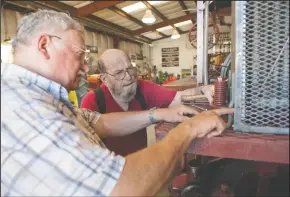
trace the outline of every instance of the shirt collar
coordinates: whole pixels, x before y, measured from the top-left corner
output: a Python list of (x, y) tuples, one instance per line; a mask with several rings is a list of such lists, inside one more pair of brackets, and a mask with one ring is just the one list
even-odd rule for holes
[(57, 83), (42, 76), (28, 70), (23, 67), (19, 66), (15, 64), (7, 64), (9, 63), (3, 64), (2, 62), (1, 69), (1, 80), (2, 78), (11, 77), (18, 77), (22, 79), (25, 79), (29, 84), (30, 85), (34, 84), (53, 96), (55, 98), (62, 101), (70, 103), (68, 100), (68, 93), (66, 89), (64, 87)]

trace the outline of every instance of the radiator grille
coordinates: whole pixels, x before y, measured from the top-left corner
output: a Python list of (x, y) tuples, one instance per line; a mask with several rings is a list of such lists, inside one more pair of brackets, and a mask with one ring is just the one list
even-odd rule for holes
[[(237, 34), (236, 41), (240, 49), (236, 51), (241, 54), (241, 59), (237, 58), (240, 62), (236, 62), (236, 78), (238, 85), (236, 88), (237, 97), (239, 97), (235, 105), (241, 104), (236, 109), (236, 113), (239, 113), (235, 120), (240, 126), (240, 130), (258, 131), (263, 132), (278, 133), (282, 131), (277, 128), (289, 128), (289, 1), (249, 1), (240, 3), (236, 10), (236, 17), (242, 17), (236, 25), (242, 25), (236, 28), (241, 32)], [(237, 14), (239, 11), (241, 15)]]

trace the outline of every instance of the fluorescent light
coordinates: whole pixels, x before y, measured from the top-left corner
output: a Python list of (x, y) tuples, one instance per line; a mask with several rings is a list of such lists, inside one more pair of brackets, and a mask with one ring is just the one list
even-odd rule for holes
[(180, 36), (176, 29), (174, 29), (171, 36), (172, 39), (178, 39)]
[(160, 32), (160, 31), (172, 29), (172, 26), (166, 26), (161, 28), (155, 29)]
[(133, 4), (122, 8), (122, 10), (126, 12), (127, 13), (131, 13), (131, 12), (146, 8), (147, 7), (143, 4), (145, 3), (139, 2), (134, 4)]
[(89, 1), (85, 1), (87, 2), (84, 2), (80, 4), (73, 6), (76, 8), (80, 8), (85, 6), (92, 3)]
[(174, 26), (178, 27), (189, 24), (192, 24), (191, 20), (186, 20), (188, 21), (184, 21), (179, 23), (174, 24)]
[(147, 24), (150, 24), (155, 22), (156, 20), (156, 19), (152, 13), (151, 10), (147, 9), (144, 16), (143, 15), (142, 21)]
[(150, 5), (155, 5), (165, 3), (169, 1), (148, 1), (148, 3), (152, 4)]

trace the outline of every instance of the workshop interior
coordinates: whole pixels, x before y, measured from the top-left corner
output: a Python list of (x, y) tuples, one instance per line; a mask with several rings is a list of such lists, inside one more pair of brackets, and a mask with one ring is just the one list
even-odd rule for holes
[[(87, 48), (89, 71), (82, 79), (77, 90), (69, 92), (70, 101), (78, 107), (86, 93), (101, 86), (100, 72), (97, 67), (99, 57), (106, 49), (115, 48), (123, 50), (130, 58), (132, 65), (137, 68), (138, 79), (148, 80), (170, 89), (181, 91), (186, 89), (212, 84), (215, 88), (213, 105), (209, 105), (207, 98), (203, 95), (183, 95), (182, 100), (184, 105), (192, 106), (201, 111), (225, 107), (234, 108), (235, 114), (223, 117), (227, 124), (227, 130), (221, 136), (194, 141), (185, 156), (185, 167), (158, 196), (193, 197), (227, 196), (231, 197), (254, 196), (289, 196), (289, 1), (1, 1), (1, 62), (13, 62), (11, 42), (19, 20), (26, 14), (42, 9), (49, 9), (68, 13), (85, 27), (85, 43)], [(178, 125), (174, 123), (161, 122), (156, 124), (148, 133), (152, 144), (164, 137), (169, 130)]]

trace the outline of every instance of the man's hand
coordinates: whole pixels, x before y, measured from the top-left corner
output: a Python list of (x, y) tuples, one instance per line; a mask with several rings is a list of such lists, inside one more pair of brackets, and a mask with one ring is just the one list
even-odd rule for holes
[(209, 102), (210, 105), (214, 104), (213, 103), (214, 91), (214, 85), (205, 85), (207, 86), (203, 86), (202, 85), (201, 90), (207, 98)]
[(191, 135), (192, 139), (205, 137), (205, 136), (209, 138), (212, 137), (220, 135), (225, 129), (226, 128), (226, 124), (220, 116), (221, 115), (230, 114), (234, 113), (234, 109), (230, 108), (220, 108), (222, 109), (217, 109), (213, 110), (205, 111), (199, 114), (192, 118), (185, 121), (176, 127), (176, 129), (180, 129), (182, 131), (186, 131), (191, 133)]
[(195, 109), (192, 107), (181, 105), (182, 106), (168, 108), (158, 109), (157, 108), (154, 112), (154, 118), (159, 121), (174, 122), (183, 122), (184, 120), (191, 119), (185, 115), (190, 115), (190, 116), (199, 114), (199, 112)]
[[(218, 116), (224, 114), (233, 113), (233, 109), (219, 109), (210, 111), (203, 112), (190, 119), (186, 120), (173, 129), (160, 141), (155, 144), (130, 155), (126, 156), (126, 164), (118, 181), (113, 191), (110, 195), (113, 196), (155, 196), (177, 173), (179, 162), (182, 156), (186, 151), (194, 138), (199, 137), (207, 136), (211, 137), (219, 134), (226, 128), (223, 120)], [(181, 108), (181, 112), (185, 111), (190, 112), (188, 111), (194, 112), (189, 108)], [(171, 110), (173, 114), (179, 114), (172, 109), (166, 109)], [(141, 185), (143, 187), (137, 187)]]

